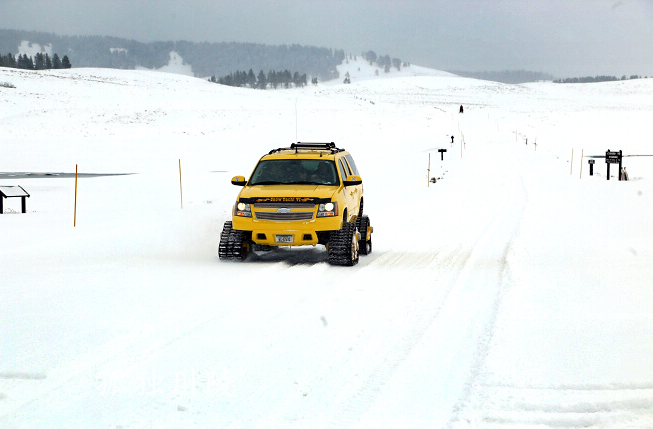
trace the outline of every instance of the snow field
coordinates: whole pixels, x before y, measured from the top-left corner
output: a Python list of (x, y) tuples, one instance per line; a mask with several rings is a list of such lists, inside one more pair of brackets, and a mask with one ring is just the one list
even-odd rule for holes
[[(588, 85), (502, 85), (413, 68), (377, 78), (363, 67), (348, 86), (336, 82), (283, 91), (238, 90), (186, 77), (152, 72), (80, 69), (42, 73), (0, 69), (1, 77), (17, 87), (1, 91), (0, 120), (4, 134), (0, 172), (71, 172), (78, 163), (81, 172), (136, 174), (78, 179), (77, 227), (73, 228), (74, 178), (0, 179), (2, 185), (21, 184), (31, 193), (24, 216), (10, 200), (8, 213), (0, 217), (0, 426), (9, 428), (354, 427), (650, 427), (653, 415), (652, 340), (653, 195), (648, 158), (623, 158), (633, 181), (605, 180), (605, 163), (597, 158), (594, 177), (589, 178), (586, 158), (580, 179), (580, 151), (593, 156), (621, 148), (625, 154), (648, 153), (652, 82), (647, 80)], [(334, 141), (352, 152), (365, 182), (365, 210), (374, 225), (374, 252), (351, 269), (328, 266), (323, 248), (296, 248), (253, 254), (243, 263), (219, 262), (214, 254), (223, 222), (228, 220), (238, 189), (228, 183), (232, 175), (248, 175), (261, 154), (294, 141)], [(435, 182), (427, 186), (428, 153)], [(179, 191), (179, 159), (182, 171), (183, 211)], [(442, 162), (436, 149), (448, 149)]]

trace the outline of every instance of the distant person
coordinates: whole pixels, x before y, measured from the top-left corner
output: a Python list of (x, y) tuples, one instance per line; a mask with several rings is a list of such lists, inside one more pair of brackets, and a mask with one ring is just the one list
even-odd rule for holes
[(452, 134), (451, 139), (451, 144), (455, 143), (454, 142), (454, 137)]
[(463, 105), (460, 105), (459, 113), (463, 113)]

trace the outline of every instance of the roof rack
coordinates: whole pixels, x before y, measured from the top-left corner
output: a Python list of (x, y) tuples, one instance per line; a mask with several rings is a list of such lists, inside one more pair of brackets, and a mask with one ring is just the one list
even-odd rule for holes
[(298, 142), (296, 143), (292, 143), (290, 147), (286, 148), (280, 148), (271, 150), (269, 153), (270, 154), (280, 151), (287, 150), (295, 150), (295, 153), (298, 153), (298, 150), (317, 150), (330, 151), (332, 154), (343, 151), (345, 149), (337, 148), (334, 142), (328, 142), (324, 143), (318, 142)]

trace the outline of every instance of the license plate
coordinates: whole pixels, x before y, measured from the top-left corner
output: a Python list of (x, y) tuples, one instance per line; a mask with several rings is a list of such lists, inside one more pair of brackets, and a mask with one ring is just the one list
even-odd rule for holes
[(276, 235), (275, 237), (275, 241), (278, 243), (293, 243), (293, 236), (291, 235)]

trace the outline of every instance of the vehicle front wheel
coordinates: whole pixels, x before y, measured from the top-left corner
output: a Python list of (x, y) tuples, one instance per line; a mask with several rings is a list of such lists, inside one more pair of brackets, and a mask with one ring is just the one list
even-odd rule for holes
[(223, 230), (221, 234), (218, 252), (219, 259), (224, 260), (232, 259), (239, 260), (244, 260), (249, 253), (250, 247), (249, 241), (247, 240), (244, 232), (232, 229), (232, 221), (227, 221), (224, 225)]

